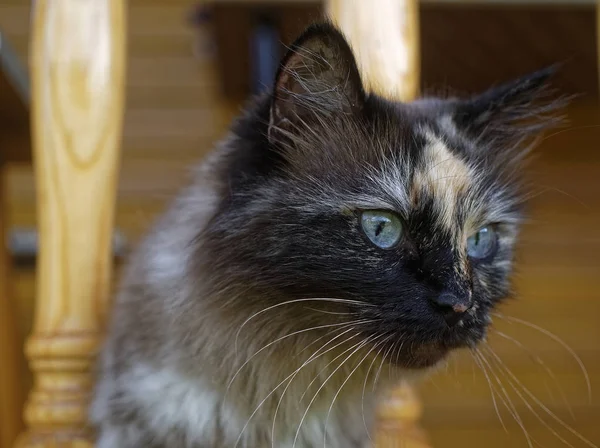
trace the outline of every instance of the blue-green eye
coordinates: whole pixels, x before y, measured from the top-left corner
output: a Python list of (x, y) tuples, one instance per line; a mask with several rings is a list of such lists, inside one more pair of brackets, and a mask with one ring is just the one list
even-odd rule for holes
[(494, 255), (494, 254), (497, 249), (497, 235), (495, 230), (491, 227), (483, 227), (467, 239), (467, 252), (470, 257), (477, 259), (483, 259)]
[(377, 246), (383, 249), (387, 249), (392, 247), (398, 243), (402, 235), (403, 231), (402, 223), (399, 217), (392, 213), (385, 211), (364, 211), (361, 216), (361, 224), (364, 232), (369, 239)]

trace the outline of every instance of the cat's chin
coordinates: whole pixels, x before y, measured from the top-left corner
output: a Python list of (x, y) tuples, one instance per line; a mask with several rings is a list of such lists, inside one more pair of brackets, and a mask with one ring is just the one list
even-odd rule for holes
[(423, 343), (425, 344), (414, 345), (410, 351), (410, 353), (406, 353), (406, 356), (402, 356), (398, 357), (397, 364), (401, 367), (408, 369), (427, 369), (432, 368), (444, 361), (453, 349), (449, 347), (433, 343)]
[(482, 329), (479, 333), (470, 335), (471, 337), (464, 339), (444, 339), (436, 341), (402, 344), (406, 349), (400, 349), (397, 357), (394, 357), (393, 362), (399, 367), (412, 370), (429, 369), (434, 368), (442, 363), (447, 359), (449, 355), (459, 350), (474, 347), (485, 337), (486, 331)]

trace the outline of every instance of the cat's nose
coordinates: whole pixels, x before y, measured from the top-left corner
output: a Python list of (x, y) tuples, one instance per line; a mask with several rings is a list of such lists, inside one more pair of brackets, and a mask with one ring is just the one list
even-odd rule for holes
[(451, 327), (457, 324), (468, 310), (472, 307), (471, 294), (468, 293), (459, 295), (445, 291), (434, 297), (433, 302), (437, 309), (443, 316), (447, 324)]

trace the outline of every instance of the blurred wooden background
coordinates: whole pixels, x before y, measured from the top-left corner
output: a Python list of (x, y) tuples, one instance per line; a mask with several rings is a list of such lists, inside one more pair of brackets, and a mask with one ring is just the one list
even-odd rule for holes
[[(580, 357), (587, 369), (594, 394), (589, 403), (585, 379), (576, 361), (558, 342), (523, 324), (498, 322), (498, 330), (520, 341), (516, 343), (493, 333), (489, 344), (524, 386), (554, 413), (594, 443), (600, 445), (600, 287), (600, 120), (594, 4), (547, 7), (424, 4), (421, 13), (424, 91), (448, 88), (469, 92), (559, 60), (568, 63), (558, 84), (566, 91), (583, 94), (570, 109), (570, 127), (547, 137), (538, 150), (539, 157), (532, 169), (533, 180), (545, 192), (533, 200), (533, 219), (525, 229), (516, 284), (519, 295), (501, 311), (540, 326), (564, 340)], [(229, 85), (239, 85), (238, 97), (242, 95), (247, 69), (247, 48), (240, 48), (236, 57), (226, 60), (216, 51), (213, 28), (225, 20), (238, 20), (238, 31), (246, 18), (225, 9), (216, 11), (205, 25), (193, 25), (189, 19), (197, 4), (188, 0), (129, 0), (128, 81), (122, 167), (117, 208), (117, 226), (133, 243), (186, 178), (191, 164), (201, 159), (239, 108), (235, 88), (226, 101), (221, 90), (222, 69), (227, 70)], [(421, 391), (425, 406), (424, 424), (435, 447), (524, 447), (528, 445), (521, 429), (504, 409), (501, 416), (508, 429), (506, 433), (496, 414), (486, 378), (468, 355), (460, 355), (443, 370), (425, 381)], [(537, 419), (518, 394), (527, 399), (535, 411), (575, 446), (586, 446), (545, 413), (526, 391), (517, 393), (510, 386), (516, 379), (501, 372), (492, 355), (488, 354), (489, 362), (511, 396), (523, 424), (532, 437), (547, 447), (567, 446)], [(12, 228), (35, 226), (35, 195), (31, 167), (16, 164), (9, 169), (9, 222)], [(25, 63), (29, 32), (29, 3), (21, 0), (0, 0), (0, 27)], [(17, 307), (19, 328), (23, 338), (30, 333), (34, 290), (34, 266), (14, 266), (13, 296)], [(293, 17), (292, 26), (281, 34), (288, 41), (299, 27), (318, 14), (314, 5), (299, 5), (297, 10), (285, 13)], [(23, 358), (23, 391), (29, 390), (30, 378)], [(223, 44), (235, 49), (240, 41), (228, 40)]]

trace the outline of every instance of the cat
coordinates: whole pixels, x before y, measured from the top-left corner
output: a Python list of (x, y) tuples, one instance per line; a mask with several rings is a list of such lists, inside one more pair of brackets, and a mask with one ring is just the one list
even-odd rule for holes
[(268, 92), (253, 99), (231, 128), (229, 134), (202, 163), (187, 186), (132, 254), (113, 308), (90, 415), (98, 431), (98, 448), (367, 447), (373, 430), (375, 404), (398, 378), (414, 378), (442, 363), (455, 350), (473, 348), (485, 338), (491, 311), (509, 295), (513, 254), (526, 203), (526, 182), (521, 170), (535, 136), (555, 122), (556, 101), (548, 99), (548, 81), (555, 70), (553, 66), (469, 97), (422, 98), (409, 103), (394, 102), (365, 92), (352, 50), (341, 32), (328, 22), (311, 25), (290, 47)]

